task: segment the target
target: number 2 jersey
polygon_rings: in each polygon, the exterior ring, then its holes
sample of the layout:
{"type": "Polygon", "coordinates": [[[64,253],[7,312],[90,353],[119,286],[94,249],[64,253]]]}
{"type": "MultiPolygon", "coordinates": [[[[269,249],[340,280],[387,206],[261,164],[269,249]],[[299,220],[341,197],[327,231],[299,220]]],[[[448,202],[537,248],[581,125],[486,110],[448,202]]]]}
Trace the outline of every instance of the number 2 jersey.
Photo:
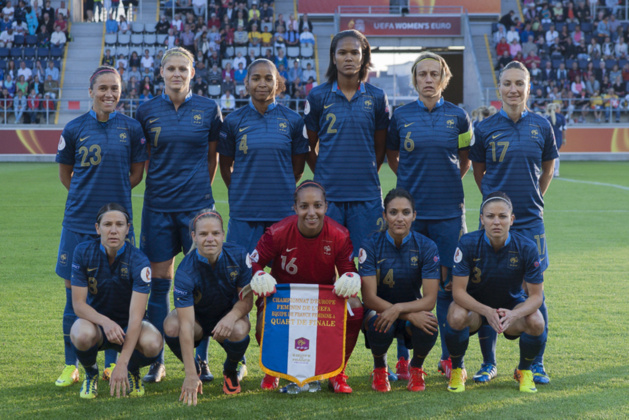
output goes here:
{"type": "Polygon", "coordinates": [[[99,239],[80,243],[74,251],[71,282],[72,286],[88,287],[87,304],[99,313],[111,319],[124,329],[128,323],[131,298],[133,292],[149,294],[151,289],[151,283],[150,264],[148,258],[138,249],[126,242],[118,252],[114,262],[110,265],[106,252],[99,239]]]}
{"type": "Polygon", "coordinates": [[[549,122],[544,117],[525,111],[516,124],[509,118],[505,111],[500,112],[482,121],[475,126],[474,142],[471,148],[470,157],[472,161],[486,164],[486,172],[482,180],[481,189],[484,200],[491,193],[497,191],[505,192],[511,199],[515,216],[514,228],[524,228],[531,227],[543,222],[543,210],[544,204],[539,184],[539,180],[542,173],[542,162],[553,160],[558,157],[558,153],[553,132],[549,122]]]}
{"type": "Polygon", "coordinates": [[[348,272],[357,272],[352,258],[353,248],[348,230],[325,215],[322,231],[315,237],[311,238],[303,237],[298,228],[298,216],[294,215],[286,218],[268,228],[249,257],[252,263],[254,273],[262,269],[272,260],[271,274],[278,283],[297,283],[333,285],[337,277],[337,269],[339,276],[348,272]]]}
{"type": "Polygon", "coordinates": [[[73,173],[67,198],[63,222],[63,226],[72,231],[85,234],[95,234],[95,219],[99,209],[104,205],[113,202],[120,204],[132,215],[131,190],[129,175],[132,163],[147,161],[146,143],[140,124],[131,118],[116,112],[110,114],[107,122],[98,122],[95,111],[91,111],[73,120],[65,126],[60,139],[56,156],[56,163],[73,165],[73,173]]]}

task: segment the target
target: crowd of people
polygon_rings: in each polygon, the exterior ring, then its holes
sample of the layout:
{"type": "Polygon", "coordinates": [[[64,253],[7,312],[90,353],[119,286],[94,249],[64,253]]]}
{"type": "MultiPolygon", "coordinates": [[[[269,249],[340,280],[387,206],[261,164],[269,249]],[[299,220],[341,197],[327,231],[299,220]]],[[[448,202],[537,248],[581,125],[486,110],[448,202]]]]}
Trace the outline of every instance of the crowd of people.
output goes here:
{"type": "Polygon", "coordinates": [[[6,124],[13,115],[15,124],[26,123],[39,123],[43,118],[49,123],[56,108],[56,100],[59,90],[59,61],[42,55],[41,51],[64,47],[68,39],[68,10],[63,0],[57,9],[53,8],[48,0],[41,7],[36,0],[29,2],[22,0],[15,2],[8,0],[2,5],[0,25],[0,49],[6,49],[5,59],[0,59],[0,116],[6,124]],[[37,56],[24,57],[24,46],[38,52],[37,56]]]}
{"type": "Polygon", "coordinates": [[[618,2],[588,1],[543,1],[529,0],[523,2],[523,15],[520,19],[513,10],[501,17],[493,36],[497,61],[495,67],[500,70],[513,60],[524,62],[531,75],[531,109],[537,112],[544,112],[549,103],[561,104],[566,111],[569,123],[581,123],[586,121],[591,112],[594,122],[611,121],[619,122],[623,111],[629,110],[629,63],[628,52],[629,26],[620,22],[618,2]]]}
{"type": "MultiPolygon", "coordinates": [[[[131,50],[130,55],[113,53],[114,46],[107,46],[101,63],[115,67],[122,76],[123,84],[123,99],[120,103],[121,111],[132,112],[141,104],[163,93],[164,82],[159,72],[161,59],[167,49],[179,46],[191,52],[195,59],[195,76],[191,83],[191,89],[196,94],[213,98],[219,101],[222,111],[230,112],[245,104],[249,98],[244,85],[248,66],[258,58],[264,57],[275,64],[287,87],[277,101],[297,110],[298,104],[293,99],[304,99],[318,82],[313,60],[302,61],[301,49],[312,51],[315,41],[312,31],[312,24],[305,13],[298,20],[291,12],[286,19],[284,13],[275,13],[270,2],[224,1],[199,2],[191,1],[176,1],[173,17],[168,14],[173,8],[165,3],[161,17],[155,28],[158,39],[157,44],[131,50]],[[290,47],[299,47],[300,54],[288,56],[290,47]]],[[[132,33],[133,23],[128,23],[124,15],[110,13],[106,22],[106,32],[110,34],[121,34],[132,33]]]]}

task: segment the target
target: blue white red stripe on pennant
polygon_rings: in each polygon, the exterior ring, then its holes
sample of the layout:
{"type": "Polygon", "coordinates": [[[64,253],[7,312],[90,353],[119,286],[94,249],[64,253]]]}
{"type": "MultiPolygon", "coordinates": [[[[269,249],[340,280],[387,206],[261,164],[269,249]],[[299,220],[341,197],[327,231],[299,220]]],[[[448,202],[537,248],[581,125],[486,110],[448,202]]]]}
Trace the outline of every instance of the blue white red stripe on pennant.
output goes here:
{"type": "Polygon", "coordinates": [[[260,357],[260,364],[263,371],[270,375],[287,379],[300,385],[316,380],[320,380],[337,375],[342,370],[345,356],[346,301],[332,293],[333,285],[288,284],[277,285],[277,293],[265,299],[265,304],[260,357]]]}

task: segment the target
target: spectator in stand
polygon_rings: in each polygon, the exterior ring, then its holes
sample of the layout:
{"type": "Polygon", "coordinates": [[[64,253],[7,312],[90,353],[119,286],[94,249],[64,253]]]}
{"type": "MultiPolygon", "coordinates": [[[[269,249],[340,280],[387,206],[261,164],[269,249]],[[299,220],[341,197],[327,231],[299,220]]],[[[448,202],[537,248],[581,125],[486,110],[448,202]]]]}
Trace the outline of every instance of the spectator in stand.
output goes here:
{"type": "Polygon", "coordinates": [[[4,30],[0,33],[0,47],[11,48],[12,48],[15,36],[13,29],[13,28],[9,26],[4,30]]]}
{"type": "Polygon", "coordinates": [[[274,41],[275,41],[274,45],[276,49],[281,48],[285,48],[287,44],[286,41],[286,35],[285,30],[283,26],[279,26],[277,30],[274,35],[274,41]]]}
{"type": "MultiPolygon", "coordinates": [[[[261,20],[265,19],[258,7],[257,3],[252,3],[251,7],[248,11],[248,17],[247,15],[248,20],[261,20]]],[[[272,17],[272,13],[271,11],[271,15],[272,17]]]]}
{"type": "Polygon", "coordinates": [[[222,75],[221,71],[216,63],[214,63],[208,73],[208,77],[207,77],[209,85],[220,85],[222,82],[222,75]]]}
{"type": "Polygon", "coordinates": [[[565,67],[565,63],[561,62],[558,69],[556,69],[556,74],[555,79],[559,85],[563,88],[566,84],[568,80],[568,72],[566,68],[565,67]]]}
{"type": "Polygon", "coordinates": [[[500,70],[506,66],[509,62],[513,61],[511,56],[509,50],[505,50],[499,58],[495,67],[495,70],[500,70]]]}
{"type": "Polygon", "coordinates": [[[303,44],[312,44],[314,47],[315,41],[314,35],[310,31],[306,25],[303,30],[300,34],[300,43],[303,44]]]}
{"type": "Polygon", "coordinates": [[[109,13],[109,15],[105,25],[106,31],[106,33],[110,34],[114,34],[118,32],[119,28],[118,22],[117,22],[112,13],[109,13]]]}
{"type": "Polygon", "coordinates": [[[129,70],[125,73],[126,79],[126,81],[130,81],[134,77],[136,81],[137,80],[141,78],[141,74],[139,71],[137,66],[130,66],[130,70],[129,70]]]}
{"type": "Polygon", "coordinates": [[[614,54],[616,59],[623,59],[627,58],[628,50],[628,45],[625,41],[625,38],[622,36],[620,36],[614,48],[614,54]]]}
{"type": "Polygon", "coordinates": [[[67,39],[69,35],[68,31],[68,27],[67,20],[60,14],[58,14],[54,24],[55,28],[57,25],[66,36],[67,39]]]}
{"type": "Polygon", "coordinates": [[[588,79],[585,84],[585,86],[588,96],[593,96],[595,92],[600,92],[601,90],[601,86],[600,82],[596,79],[594,74],[590,74],[588,79]]]}
{"type": "Polygon", "coordinates": [[[274,26],[275,31],[277,31],[280,26],[284,27],[286,31],[287,27],[287,23],[284,18],[282,13],[280,13],[279,12],[278,17],[275,21],[274,26]]]}
{"type": "Polygon", "coordinates": [[[251,31],[248,34],[249,41],[251,45],[251,46],[255,46],[259,45],[262,41],[262,33],[258,31],[258,25],[254,23],[251,27],[251,31]]]}
{"type": "Polygon", "coordinates": [[[225,92],[220,98],[220,103],[221,109],[223,112],[228,111],[233,111],[235,108],[235,97],[231,94],[231,90],[227,89],[225,92]]]}
{"type": "Polygon", "coordinates": [[[565,18],[563,5],[561,1],[556,1],[552,9],[552,12],[554,19],[555,22],[563,22],[565,18]]]}
{"type": "Polygon", "coordinates": [[[221,51],[224,51],[225,48],[234,44],[234,29],[230,26],[232,25],[227,24],[225,28],[224,28],[222,32],[222,36],[221,51]]]}
{"type": "Polygon", "coordinates": [[[552,13],[547,3],[542,3],[542,8],[540,12],[540,22],[543,24],[548,24],[552,23],[552,13]]]}
{"type": "Polygon", "coordinates": [[[61,1],[60,4],[59,8],[56,9],[55,14],[56,15],[61,15],[65,18],[69,17],[68,16],[68,9],[67,9],[65,1],[61,1]]]}
{"type": "Polygon", "coordinates": [[[532,61],[530,70],[531,81],[533,82],[537,82],[541,81],[541,71],[538,67],[537,63],[532,61]]]}
{"type": "Polygon", "coordinates": [[[507,33],[506,38],[508,43],[511,44],[514,39],[519,43],[520,41],[520,35],[516,30],[515,26],[511,26],[508,32],[507,33]]]}
{"type": "MultiPolygon", "coordinates": [[[[141,78],[137,80],[143,80],[147,78],[151,81],[154,79],[154,74],[151,68],[144,68],[142,72],[141,73],[141,78]]],[[[141,92],[141,89],[138,89],[138,92],[141,92]]]]}
{"type": "Polygon", "coordinates": [[[257,57],[256,56],[255,51],[254,49],[250,49],[248,54],[246,58],[246,67],[248,66],[255,61],[257,57]]]}
{"type": "Polygon", "coordinates": [[[210,18],[208,21],[208,26],[210,29],[213,25],[214,26],[218,29],[221,25],[221,23],[217,13],[214,12],[210,14],[210,18]]]}
{"type": "Polygon", "coordinates": [[[601,47],[601,51],[602,57],[604,60],[613,59],[614,57],[614,43],[612,42],[610,36],[606,37],[601,47]]]}
{"type": "Polygon", "coordinates": [[[585,38],[581,39],[578,45],[576,45],[575,50],[576,56],[578,60],[589,60],[588,47],[585,42],[585,38]]]}
{"type": "Polygon", "coordinates": [[[33,124],[39,124],[40,102],[40,97],[35,90],[31,90],[28,96],[27,101],[26,119],[28,123],[33,124]]]}
{"type": "Polygon", "coordinates": [[[247,61],[245,57],[244,58],[241,51],[238,51],[235,58],[233,59],[232,63],[234,68],[238,68],[238,64],[241,62],[246,69],[246,63],[247,61]]]}
{"type": "Polygon", "coordinates": [[[26,22],[28,26],[28,31],[30,35],[36,35],[38,27],[39,27],[39,21],[35,12],[34,8],[30,6],[25,7],[26,13],[26,22]]]}
{"type": "Polygon", "coordinates": [[[41,112],[45,120],[45,124],[51,123],[52,117],[56,109],[56,104],[54,100],[55,97],[53,93],[45,93],[43,98],[41,101],[41,112]]]}
{"type": "Polygon", "coordinates": [[[129,59],[129,66],[139,68],[141,65],[141,60],[136,51],[132,51],[131,55],[129,59]]]}
{"type": "Polygon", "coordinates": [[[234,70],[232,66],[232,62],[227,61],[229,62],[226,62],[225,66],[222,72],[222,80],[224,81],[229,77],[230,81],[234,79],[234,70]]]}
{"type": "Polygon", "coordinates": [[[567,37],[563,43],[560,43],[560,50],[564,59],[576,59],[577,55],[577,50],[573,42],[571,37],[567,37]]]}
{"type": "Polygon", "coordinates": [[[278,73],[279,75],[283,80],[285,84],[288,79],[288,73],[286,69],[283,64],[280,64],[278,68],[278,73]]]}
{"type": "Polygon", "coordinates": [[[15,11],[15,9],[13,6],[11,1],[6,1],[2,11],[3,16],[11,20],[13,20],[15,11]]]}
{"type": "Polygon", "coordinates": [[[626,93],[626,86],[624,82],[623,83],[622,75],[617,75],[614,79],[614,81],[611,87],[613,88],[615,93],[620,97],[624,97],[626,93]]]}
{"type": "Polygon", "coordinates": [[[17,74],[18,78],[18,80],[20,76],[24,76],[25,81],[29,82],[32,78],[32,71],[30,68],[26,67],[26,62],[21,60],[19,69],[17,70],[17,74]]]}
{"type": "Polygon", "coordinates": [[[579,23],[579,21],[576,14],[576,10],[574,7],[574,3],[571,1],[569,1],[564,11],[564,19],[566,23],[566,24],[573,23],[579,23]]]}
{"type": "Polygon", "coordinates": [[[545,65],[544,69],[542,69],[542,80],[547,83],[551,80],[555,80],[555,73],[553,70],[551,61],[547,61],[545,65]]]}
{"type": "Polygon", "coordinates": [[[509,52],[510,54],[510,49],[509,45],[506,40],[506,38],[502,37],[504,38],[501,38],[499,43],[496,46],[496,55],[501,58],[504,54],[504,52],[509,52]]]}
{"type": "Polygon", "coordinates": [[[101,60],[101,65],[105,65],[109,66],[114,67],[115,57],[111,55],[111,49],[107,48],[101,60]]]}
{"type": "Polygon", "coordinates": [[[149,49],[145,49],[144,55],[141,59],[140,61],[141,65],[141,69],[143,70],[146,68],[152,70],[154,65],[154,59],[150,54],[150,53],[149,49]]]}
{"type": "Polygon", "coordinates": [[[182,31],[184,27],[183,26],[184,24],[179,13],[176,13],[172,21],[171,22],[171,28],[177,33],[182,31]]]}
{"type": "Polygon", "coordinates": [[[247,27],[249,23],[249,20],[246,14],[242,10],[238,10],[236,14],[236,18],[230,21],[230,25],[234,27],[242,26],[243,27],[247,27]]]}
{"type": "Polygon", "coordinates": [[[193,83],[192,90],[193,92],[197,92],[200,90],[203,92],[207,92],[208,87],[207,83],[203,80],[201,76],[195,73],[195,78],[193,83]]]}
{"type": "Polygon", "coordinates": [[[515,60],[518,53],[521,53],[522,49],[522,47],[515,38],[514,38],[509,46],[509,53],[511,57],[514,57],[514,61],[515,60]]]}
{"type": "Polygon", "coordinates": [[[603,78],[608,75],[608,70],[607,70],[605,62],[601,59],[598,64],[599,64],[598,68],[594,71],[596,78],[599,82],[602,82],[603,78]]]}
{"type": "Polygon", "coordinates": [[[197,60],[195,68],[195,74],[200,76],[203,80],[207,81],[208,74],[208,70],[203,60],[197,60]]]}
{"type": "Polygon", "coordinates": [[[271,48],[267,48],[265,51],[264,58],[272,62],[276,61],[275,60],[275,57],[271,48]]]}
{"type": "Polygon", "coordinates": [[[592,37],[590,44],[588,46],[588,54],[591,60],[599,60],[602,56],[602,50],[596,39],[596,37],[592,37]]]}
{"type": "Polygon", "coordinates": [[[261,43],[262,47],[273,47],[274,45],[274,38],[273,33],[269,32],[269,28],[263,28],[263,31],[261,35],[261,43]]]}
{"type": "Polygon", "coordinates": [[[67,40],[65,33],[61,31],[60,27],[56,26],[54,31],[51,36],[50,42],[52,47],[62,48],[64,47],[67,40]]]}
{"type": "Polygon", "coordinates": [[[46,48],[50,48],[50,34],[47,29],[47,25],[41,25],[40,27],[40,31],[37,35],[38,41],[38,46],[41,47],[46,48]]]}
{"type": "Polygon", "coordinates": [[[245,30],[243,25],[239,25],[238,24],[237,29],[234,33],[234,42],[236,46],[246,46],[248,43],[249,38],[248,37],[249,33],[245,30]]]}
{"type": "Polygon", "coordinates": [[[10,110],[13,106],[13,96],[6,88],[2,88],[2,92],[0,95],[0,109],[4,112],[0,112],[0,116],[2,117],[4,123],[4,116],[7,115],[10,110]]]}
{"type": "Polygon", "coordinates": [[[213,67],[211,66],[217,65],[217,67],[221,67],[221,59],[216,50],[209,50],[211,51],[207,61],[208,61],[208,66],[213,67]]]}
{"type": "Polygon", "coordinates": [[[507,14],[504,15],[500,18],[499,23],[503,25],[506,29],[514,25],[515,12],[514,10],[510,10],[507,14]]]}
{"type": "Polygon", "coordinates": [[[59,88],[59,84],[57,81],[53,80],[51,75],[48,75],[44,83],[44,93],[49,95],[53,98],[56,98],[59,88]]]}
{"type": "Polygon", "coordinates": [[[234,76],[234,80],[237,85],[243,85],[247,74],[247,70],[245,67],[245,63],[241,62],[238,62],[237,66],[239,67],[235,70],[234,76]]]}
{"type": "Polygon", "coordinates": [[[538,48],[536,43],[534,41],[534,35],[532,34],[526,38],[527,41],[522,44],[522,52],[525,57],[528,57],[530,54],[530,52],[534,52],[534,55],[537,55],[538,48]]]}
{"type": "Polygon", "coordinates": [[[10,74],[5,74],[5,77],[2,85],[4,89],[8,91],[11,95],[15,95],[15,82],[10,74]]]}
{"type": "Polygon", "coordinates": [[[578,62],[574,61],[572,64],[571,68],[568,72],[568,78],[570,82],[570,83],[574,82],[577,75],[582,76],[581,71],[578,66],[578,62]]]}
{"type": "Polygon", "coordinates": [[[208,1],[206,0],[192,0],[191,4],[193,9],[193,13],[197,16],[205,16],[208,1]]]}
{"type": "Polygon", "coordinates": [[[572,37],[575,44],[580,44],[581,40],[585,40],[586,37],[584,32],[581,29],[580,25],[576,25],[575,28],[574,32],[572,33],[572,37]]]}
{"type": "Polygon", "coordinates": [[[277,49],[277,55],[275,58],[274,63],[278,69],[280,65],[283,65],[285,69],[286,68],[288,67],[288,61],[282,48],[278,48],[280,49],[277,49]]]}
{"type": "Polygon", "coordinates": [[[260,12],[260,20],[264,22],[269,22],[273,23],[273,16],[274,12],[272,7],[271,6],[270,8],[268,3],[262,3],[262,8],[260,12]]]}
{"type": "Polygon", "coordinates": [[[180,35],[181,46],[195,55],[195,35],[191,29],[191,25],[186,23],[184,26],[184,31],[180,35]]]}
{"type": "Polygon", "coordinates": [[[312,32],[313,30],[313,26],[306,13],[304,13],[301,17],[300,21],[299,22],[299,26],[298,31],[299,29],[300,34],[304,32],[305,28],[308,28],[308,32],[312,32]]]}
{"type": "Polygon", "coordinates": [[[604,105],[603,99],[599,91],[595,91],[593,95],[590,98],[590,108],[593,112],[595,118],[595,122],[600,123],[603,115],[603,111],[604,105]]]}
{"type": "Polygon", "coordinates": [[[535,63],[538,68],[541,64],[541,60],[540,57],[535,54],[535,51],[530,51],[526,57],[525,57],[523,62],[528,69],[530,70],[531,68],[533,63],[535,63]]]}
{"type": "Polygon", "coordinates": [[[287,85],[291,84],[297,79],[302,79],[303,75],[303,72],[300,65],[298,60],[294,60],[293,62],[293,66],[288,72],[288,79],[287,77],[288,82],[287,85]]]}
{"type": "Polygon", "coordinates": [[[117,61],[118,65],[119,68],[122,63],[122,65],[125,70],[128,66],[128,61],[127,57],[123,54],[119,54],[117,61]]]}
{"type": "Polygon", "coordinates": [[[42,18],[39,23],[40,27],[40,31],[42,25],[46,26],[46,29],[49,34],[53,32],[54,28],[54,22],[52,18],[54,15],[50,16],[48,12],[44,13],[42,18]]]}
{"type": "Polygon", "coordinates": [[[159,22],[156,25],[156,33],[159,34],[168,34],[168,30],[171,26],[167,19],[166,15],[161,15],[159,22]]]}
{"type": "Polygon", "coordinates": [[[14,107],[15,123],[20,125],[23,114],[26,110],[27,106],[27,99],[22,90],[18,90],[13,103],[14,107]]]}
{"type": "Polygon", "coordinates": [[[549,47],[550,46],[554,45],[556,41],[559,37],[559,33],[556,31],[555,26],[551,24],[548,31],[546,31],[545,36],[546,43],[549,47]]]}
{"type": "Polygon", "coordinates": [[[605,37],[611,37],[611,33],[609,24],[608,23],[608,18],[604,16],[603,20],[600,21],[596,23],[596,28],[594,32],[595,36],[601,41],[605,39],[605,37]]]}
{"type": "Polygon", "coordinates": [[[26,96],[26,94],[28,90],[29,83],[24,79],[26,78],[22,75],[18,75],[18,80],[15,85],[16,91],[17,92],[22,91],[26,96]]]}
{"type": "Polygon", "coordinates": [[[306,70],[303,70],[301,80],[307,80],[313,77],[313,81],[317,79],[317,75],[310,62],[309,61],[306,65],[306,70]]]}
{"type": "Polygon", "coordinates": [[[235,84],[232,77],[228,74],[226,74],[224,79],[221,85],[221,91],[224,93],[228,91],[235,92],[235,84]]]}

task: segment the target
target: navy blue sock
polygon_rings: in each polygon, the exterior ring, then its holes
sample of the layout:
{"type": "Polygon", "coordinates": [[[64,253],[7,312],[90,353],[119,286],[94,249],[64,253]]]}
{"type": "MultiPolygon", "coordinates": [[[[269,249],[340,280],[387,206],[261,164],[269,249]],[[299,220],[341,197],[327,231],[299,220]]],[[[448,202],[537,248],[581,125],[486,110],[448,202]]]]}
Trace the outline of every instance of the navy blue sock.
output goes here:
{"type": "MultiPolygon", "coordinates": [[[[172,281],[171,279],[152,278],[151,287],[151,292],[149,297],[147,314],[150,321],[160,332],[164,336],[163,323],[170,310],[169,299],[169,293],[172,281]]],[[[164,360],[163,349],[159,355],[157,360],[163,364],[164,360]]]]}
{"type": "Polygon", "coordinates": [[[159,356],[149,357],[146,356],[136,349],[133,352],[128,364],[128,371],[132,373],[138,373],[140,368],[147,366],[151,364],[156,361],[159,356]]]}
{"type": "Polygon", "coordinates": [[[548,329],[548,311],[544,296],[543,303],[539,309],[544,319],[545,325],[545,333],[544,331],[545,338],[543,341],[541,348],[533,363],[538,364],[543,364],[543,359],[546,345],[547,341],[548,329]]]}
{"type": "Polygon", "coordinates": [[[523,370],[530,370],[533,361],[540,351],[542,347],[543,343],[546,339],[546,334],[545,332],[538,336],[534,336],[524,333],[521,334],[519,342],[520,352],[520,360],[518,369],[523,370]]]}
{"type": "Polygon", "coordinates": [[[109,349],[104,351],[105,357],[105,363],[104,365],[106,369],[117,362],[118,355],[118,352],[112,349],[109,349]]]}
{"type": "Polygon", "coordinates": [[[496,356],[495,358],[496,350],[497,334],[493,328],[489,325],[482,325],[478,331],[479,343],[481,351],[483,358],[483,363],[496,365],[496,356]]]}
{"type": "MultiPolygon", "coordinates": [[[[374,356],[380,356],[386,354],[393,340],[394,336],[394,325],[390,327],[387,332],[377,332],[374,326],[377,316],[374,316],[368,320],[367,323],[366,333],[370,344],[371,351],[374,356]]],[[[380,365],[375,367],[381,367],[380,365]]]]}
{"type": "Polygon", "coordinates": [[[436,310],[437,318],[439,326],[439,332],[441,348],[441,360],[447,360],[450,356],[446,343],[445,338],[445,330],[447,323],[447,316],[448,310],[450,305],[453,300],[451,292],[440,291],[438,293],[438,297],[436,306],[436,310]]]}
{"type": "Polygon", "coordinates": [[[226,351],[227,355],[224,365],[224,372],[235,372],[239,363],[244,355],[248,347],[251,338],[247,335],[243,340],[237,341],[224,340],[223,347],[226,351]]]}
{"type": "Polygon", "coordinates": [[[455,330],[448,324],[446,324],[446,341],[452,363],[452,369],[463,368],[464,364],[463,359],[469,343],[469,326],[462,330],[455,330]]]}
{"type": "Polygon", "coordinates": [[[405,346],[404,339],[398,336],[397,341],[397,359],[403,358],[408,360],[410,358],[410,354],[409,349],[405,346]]]}
{"type": "Polygon", "coordinates": [[[203,339],[202,339],[198,346],[196,348],[196,358],[200,358],[202,360],[207,362],[208,358],[208,349],[210,338],[209,336],[203,339]]]}
{"type": "Polygon", "coordinates": [[[74,349],[76,354],[81,364],[84,368],[87,375],[91,376],[98,375],[97,354],[98,356],[98,344],[84,351],[78,350],[75,346],[74,349]]]}
{"type": "MultiPolygon", "coordinates": [[[[173,337],[166,335],[164,335],[165,341],[167,345],[175,356],[181,361],[183,361],[182,356],[182,352],[180,344],[179,337],[173,337]]],[[[162,353],[163,355],[163,350],[162,353]]]]}
{"type": "Polygon", "coordinates": [[[437,340],[437,333],[429,334],[409,323],[406,325],[410,324],[410,328],[412,336],[413,350],[413,357],[410,363],[411,367],[421,368],[423,366],[424,360],[434,346],[437,340]]]}
{"type": "Polygon", "coordinates": [[[72,296],[70,288],[66,288],[66,303],[63,314],[63,324],[62,322],[64,344],[65,362],[66,365],[73,365],[78,366],[78,361],[75,349],[71,342],[70,335],[71,328],[77,318],[74,312],[72,304],[72,296]]]}

